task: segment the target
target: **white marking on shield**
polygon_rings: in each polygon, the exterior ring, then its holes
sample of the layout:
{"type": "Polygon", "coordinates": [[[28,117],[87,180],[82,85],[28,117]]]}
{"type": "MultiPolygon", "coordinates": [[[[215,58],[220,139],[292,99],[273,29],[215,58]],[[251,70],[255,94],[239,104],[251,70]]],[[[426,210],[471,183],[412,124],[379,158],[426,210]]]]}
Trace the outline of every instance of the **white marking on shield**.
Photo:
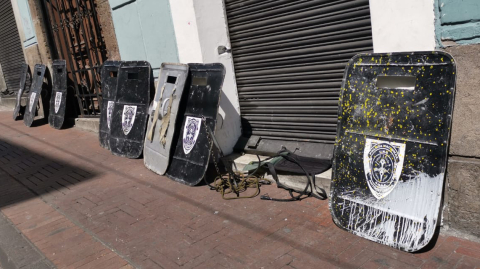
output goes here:
{"type": "Polygon", "coordinates": [[[189,154],[195,145],[198,137],[201,126],[201,118],[191,117],[187,116],[184,128],[183,137],[183,146],[184,152],[185,154],[189,154]]]}
{"type": "Polygon", "coordinates": [[[56,92],[55,101],[55,113],[58,113],[58,111],[60,107],[62,95],[62,92],[56,92]]]}
{"type": "Polygon", "coordinates": [[[30,97],[29,104],[29,110],[31,113],[35,102],[36,94],[35,92],[32,92],[30,97]]]}
{"type": "Polygon", "coordinates": [[[132,128],[135,120],[137,108],[137,106],[124,105],[124,107],[122,115],[122,129],[125,135],[128,135],[132,128]]]}
{"type": "Polygon", "coordinates": [[[406,145],[402,143],[398,143],[371,139],[366,139],[363,162],[364,160],[364,170],[367,183],[372,194],[378,199],[384,198],[391,193],[398,183],[400,178],[403,166],[406,145]]]}
{"type": "Polygon", "coordinates": [[[107,125],[110,130],[111,119],[111,116],[113,112],[114,106],[114,101],[108,101],[107,106],[107,125]]]}

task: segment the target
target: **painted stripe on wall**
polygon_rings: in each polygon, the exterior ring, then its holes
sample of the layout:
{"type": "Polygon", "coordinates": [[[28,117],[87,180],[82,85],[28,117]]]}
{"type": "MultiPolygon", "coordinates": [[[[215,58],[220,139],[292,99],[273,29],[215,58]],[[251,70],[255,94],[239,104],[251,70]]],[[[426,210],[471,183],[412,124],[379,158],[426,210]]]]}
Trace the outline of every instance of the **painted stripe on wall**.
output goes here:
{"type": "Polygon", "coordinates": [[[170,10],[170,5],[168,0],[110,0],[115,31],[122,60],[144,60],[149,61],[154,71],[154,76],[158,77],[160,67],[162,62],[178,62],[178,53],[174,28],[170,10]]]}
{"type": "Polygon", "coordinates": [[[183,63],[202,63],[203,59],[200,44],[198,31],[193,2],[193,0],[170,0],[172,18],[177,42],[179,59],[183,63]]]}

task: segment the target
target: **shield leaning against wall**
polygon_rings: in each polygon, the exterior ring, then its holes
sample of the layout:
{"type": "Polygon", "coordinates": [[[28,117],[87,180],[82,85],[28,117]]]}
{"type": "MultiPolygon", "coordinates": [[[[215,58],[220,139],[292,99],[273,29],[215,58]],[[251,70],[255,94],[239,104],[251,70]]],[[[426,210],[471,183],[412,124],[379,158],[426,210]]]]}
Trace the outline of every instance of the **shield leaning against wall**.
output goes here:
{"type": "Polygon", "coordinates": [[[109,145],[111,122],[111,115],[112,115],[115,102],[115,97],[117,89],[118,75],[119,69],[121,62],[119,61],[105,61],[102,67],[101,74],[102,96],[101,111],[100,118],[99,133],[99,137],[100,145],[104,148],[110,150],[110,143],[109,145]]]}
{"type": "Polygon", "coordinates": [[[214,132],[216,125],[216,121],[225,73],[225,67],[221,64],[189,64],[190,71],[189,80],[190,84],[185,87],[183,100],[179,110],[179,115],[182,115],[181,124],[180,131],[174,138],[176,144],[170,164],[167,170],[166,175],[173,180],[188,185],[193,186],[199,184],[203,178],[207,169],[211,152],[212,146],[208,139],[206,125],[214,132]]]}
{"type": "Polygon", "coordinates": [[[147,168],[160,175],[164,175],[169,165],[172,152],[171,149],[174,136],[181,131],[176,127],[177,119],[182,121],[181,114],[179,114],[179,107],[183,94],[188,75],[189,69],[188,65],[184,64],[170,63],[163,63],[160,73],[155,96],[149,111],[150,117],[148,123],[144,147],[144,163],[147,168]]]}
{"type": "Polygon", "coordinates": [[[351,59],[346,68],[341,90],[338,115],[337,136],[334,152],[333,171],[329,206],[334,221],[336,225],[350,232],[373,241],[409,252],[415,252],[425,247],[432,239],[439,222],[439,214],[443,190],[455,90],[455,62],[449,54],[442,52],[414,52],[416,53],[360,54],[351,59]]]}
{"type": "Polygon", "coordinates": [[[20,75],[20,83],[18,92],[16,98],[15,106],[13,114],[13,119],[16,120],[20,112],[22,99],[24,91],[25,91],[26,84],[29,68],[28,64],[24,63],[22,63],[22,65],[20,75]]]}
{"type": "Polygon", "coordinates": [[[24,119],[24,124],[29,127],[31,126],[33,122],[37,112],[37,105],[43,89],[43,82],[46,68],[45,65],[36,64],[34,68],[33,75],[33,80],[29,96],[25,110],[24,119]]]}
{"type": "Polygon", "coordinates": [[[122,62],[119,68],[118,74],[117,89],[113,99],[114,101],[113,111],[111,117],[109,143],[111,152],[115,155],[130,158],[138,158],[142,155],[148,114],[148,108],[150,100],[150,95],[153,91],[153,86],[151,83],[152,71],[149,63],[145,61],[132,61],[130,62],[122,62]]]}
{"type": "Polygon", "coordinates": [[[61,129],[64,121],[66,109],[67,87],[67,79],[66,60],[54,60],[52,67],[53,81],[53,86],[52,93],[50,101],[49,122],[50,126],[56,129],[61,129]]]}

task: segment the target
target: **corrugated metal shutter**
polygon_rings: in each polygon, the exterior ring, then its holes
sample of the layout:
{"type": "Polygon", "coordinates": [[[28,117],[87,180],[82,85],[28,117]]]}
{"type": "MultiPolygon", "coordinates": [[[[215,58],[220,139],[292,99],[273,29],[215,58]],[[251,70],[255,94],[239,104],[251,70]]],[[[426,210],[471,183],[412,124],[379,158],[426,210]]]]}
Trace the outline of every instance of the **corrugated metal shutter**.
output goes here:
{"type": "Polygon", "coordinates": [[[12,7],[10,0],[0,0],[0,63],[2,67],[4,77],[9,91],[18,91],[20,80],[20,72],[21,66],[25,61],[21,43],[12,7]]]}
{"type": "Polygon", "coordinates": [[[242,125],[245,136],[258,136],[264,139],[287,141],[301,141],[311,143],[334,143],[336,131],[338,97],[345,65],[351,57],[358,53],[373,51],[369,4],[368,0],[346,1],[314,0],[226,0],[225,3],[242,116],[242,125]]]}

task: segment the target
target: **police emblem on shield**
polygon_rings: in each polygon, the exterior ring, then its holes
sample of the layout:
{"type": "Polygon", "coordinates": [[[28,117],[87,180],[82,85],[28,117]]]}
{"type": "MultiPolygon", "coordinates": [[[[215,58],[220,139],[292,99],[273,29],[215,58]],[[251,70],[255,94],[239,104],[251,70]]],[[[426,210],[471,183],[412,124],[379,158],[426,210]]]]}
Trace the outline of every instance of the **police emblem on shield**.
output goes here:
{"type": "Polygon", "coordinates": [[[29,104],[29,110],[31,113],[34,105],[34,102],[36,97],[36,93],[34,92],[32,92],[30,97],[29,104]]]}
{"type": "Polygon", "coordinates": [[[364,152],[364,169],[367,183],[372,194],[378,199],[384,198],[390,194],[398,184],[402,170],[404,159],[406,144],[370,139],[366,139],[366,142],[364,152]]]}
{"type": "Polygon", "coordinates": [[[55,113],[58,113],[58,111],[60,107],[62,95],[62,92],[56,92],[55,99],[55,113]]]}
{"type": "Polygon", "coordinates": [[[189,154],[195,145],[198,137],[201,125],[201,119],[199,118],[191,117],[187,116],[186,121],[184,128],[183,139],[183,147],[185,154],[189,154]]]}
{"type": "Polygon", "coordinates": [[[122,129],[125,135],[128,135],[132,128],[134,123],[136,114],[137,106],[124,105],[124,107],[122,115],[122,129]]]}
{"type": "Polygon", "coordinates": [[[107,106],[107,125],[110,130],[111,116],[113,112],[114,106],[114,103],[115,105],[114,101],[108,101],[107,106]]]}

